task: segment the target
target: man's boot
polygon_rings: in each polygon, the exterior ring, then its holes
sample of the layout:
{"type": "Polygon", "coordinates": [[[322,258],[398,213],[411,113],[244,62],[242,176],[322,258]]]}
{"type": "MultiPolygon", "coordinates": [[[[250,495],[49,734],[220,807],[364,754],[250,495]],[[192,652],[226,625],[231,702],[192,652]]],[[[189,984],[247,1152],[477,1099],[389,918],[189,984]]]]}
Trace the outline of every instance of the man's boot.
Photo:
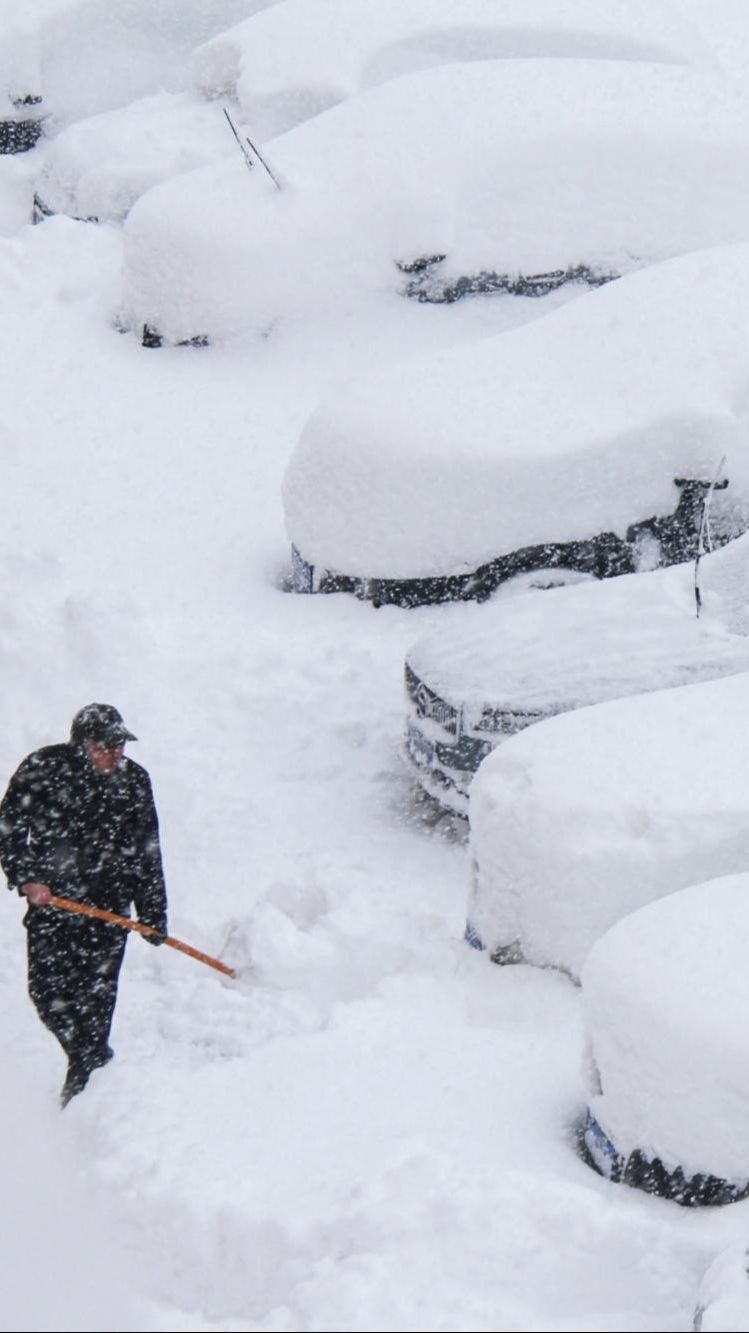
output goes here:
{"type": "Polygon", "coordinates": [[[106,1044],[93,1051],[87,1061],[88,1065],[91,1070],[102,1067],[114,1058],[114,1052],[111,1046],[106,1044]]]}
{"type": "Polygon", "coordinates": [[[91,1071],[81,1060],[71,1057],[66,1078],[61,1091],[60,1097],[61,1107],[65,1108],[73,1097],[83,1091],[88,1081],[91,1071]]]}

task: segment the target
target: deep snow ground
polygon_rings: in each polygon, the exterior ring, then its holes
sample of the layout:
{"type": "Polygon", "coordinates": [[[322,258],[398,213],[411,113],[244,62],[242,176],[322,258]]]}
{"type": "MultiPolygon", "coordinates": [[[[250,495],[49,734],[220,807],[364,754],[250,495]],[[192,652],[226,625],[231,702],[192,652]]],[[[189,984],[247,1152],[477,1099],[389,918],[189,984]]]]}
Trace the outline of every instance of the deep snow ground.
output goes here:
{"type": "MultiPolygon", "coordinates": [[[[25,999],[20,903],[7,896],[0,949],[5,1207],[2,1328],[192,1330],[687,1330],[695,1292],[713,1253],[749,1230],[749,1204],[697,1216],[605,1183],[576,1160],[569,1133],[582,1094],[578,993],[564,977],[523,968],[499,971],[461,944],[469,864],[453,828],[424,821],[399,763],[402,655],[411,640],[461,607],[378,611],[342,597],[300,599],[281,590],[288,556],[281,518],[279,480],[303,419],[335,379],[376,359],[448,344],[542,312],[496,300],[443,310],[390,301],[322,327],[283,326],[267,339],[208,350],[145,351],[110,326],[118,294],[119,233],[56,220],[36,229],[8,225],[0,250],[5,315],[0,332],[0,520],[3,701],[0,767],[7,776],[27,750],[63,737],[73,711],[92,698],[115,702],[141,739],[131,752],[151,770],[160,810],[174,934],[236,964],[244,975],[233,985],[175,953],[130,942],[113,1038],[119,1057],[61,1117],[55,1105],[63,1061],[25,999]]],[[[24,195],[25,163],[2,164],[0,218],[24,195]]]]}

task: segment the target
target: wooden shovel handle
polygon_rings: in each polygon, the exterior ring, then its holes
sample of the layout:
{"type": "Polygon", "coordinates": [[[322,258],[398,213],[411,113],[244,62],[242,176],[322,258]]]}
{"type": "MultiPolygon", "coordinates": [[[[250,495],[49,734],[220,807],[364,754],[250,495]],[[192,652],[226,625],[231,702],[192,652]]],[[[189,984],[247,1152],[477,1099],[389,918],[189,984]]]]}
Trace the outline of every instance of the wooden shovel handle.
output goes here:
{"type": "MultiPolygon", "coordinates": [[[[52,896],[49,901],[49,905],[62,910],[95,918],[147,936],[160,935],[159,931],[142,923],[106,910],[68,899],[52,896]]],[[[164,941],[167,945],[194,958],[199,961],[232,978],[236,978],[235,970],[207,954],[173,937],[167,935],[164,941]]]]}

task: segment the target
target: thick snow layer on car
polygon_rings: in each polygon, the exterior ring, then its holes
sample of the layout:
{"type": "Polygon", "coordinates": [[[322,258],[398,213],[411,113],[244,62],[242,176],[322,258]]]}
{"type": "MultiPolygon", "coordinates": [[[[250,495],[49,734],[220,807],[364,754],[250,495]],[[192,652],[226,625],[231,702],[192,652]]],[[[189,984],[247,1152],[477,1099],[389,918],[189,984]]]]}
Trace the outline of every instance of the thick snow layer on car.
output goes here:
{"type": "Polygon", "coordinates": [[[287,471],[284,493],[288,536],[308,562],[346,574],[395,578],[457,573],[527,545],[583,538],[605,530],[623,534],[632,521],[673,509],[675,476],[712,477],[722,454],[727,456],[734,496],[749,494],[746,412],[749,377],[744,350],[749,332],[749,248],[742,246],[683,256],[622,279],[506,334],[360,378],[323,403],[309,419],[287,471]]]}
{"type": "Polygon", "coordinates": [[[618,697],[749,669],[749,639],[742,633],[727,632],[725,618],[734,619],[738,590],[749,581],[749,537],[743,537],[702,559],[699,577],[705,608],[697,618],[692,564],[602,581],[585,581],[569,587],[494,599],[486,605],[466,607],[459,619],[420,638],[409,651],[406,659],[412,670],[442,698],[463,707],[465,715],[478,716],[483,707],[559,712],[618,697]]]}
{"type": "Polygon", "coordinates": [[[484,761],[471,786],[470,815],[475,874],[468,919],[489,949],[518,942],[520,951],[533,964],[559,966],[577,975],[592,944],[615,922],[640,906],[699,880],[744,870],[748,853],[746,792],[749,781],[749,675],[742,673],[726,678],[617,700],[552,717],[511,738],[484,761]]]}
{"type": "Polygon", "coordinates": [[[670,6],[638,0],[623,5],[620,0],[580,0],[572,7],[560,6],[556,0],[511,0],[500,5],[491,0],[360,0],[286,0],[212,39],[195,52],[195,83],[207,97],[228,96],[238,100],[249,125],[260,138],[278,134],[366,87],[430,66],[469,60],[541,57],[708,63],[711,55],[693,29],[670,6]]]}
{"type": "Polygon", "coordinates": [[[52,118],[47,128],[53,130],[76,119],[127,104],[135,98],[164,89],[175,91],[190,86],[192,53],[195,46],[272,1],[267,0],[160,0],[64,0],[32,3],[28,0],[3,0],[0,40],[0,93],[9,85],[12,93],[40,93],[52,118]]]}
{"type": "Polygon", "coordinates": [[[749,1247],[745,1240],[732,1244],[719,1253],[708,1269],[699,1288],[695,1310],[694,1327],[697,1333],[745,1333],[749,1328],[749,1247]]]}
{"type": "Polygon", "coordinates": [[[638,1148],[671,1168],[681,1166],[687,1176],[700,1172],[734,1180],[749,1179],[749,1064],[746,1059],[746,1015],[749,1008],[749,970],[746,965],[746,941],[749,930],[749,874],[744,873],[693,885],[659,900],[617,922],[593,947],[582,971],[584,1019],[601,1089],[590,1101],[590,1110],[623,1156],[638,1148]]]}
{"type": "Polygon", "coordinates": [[[249,174],[238,159],[165,183],[140,199],[126,226],[125,298],[135,324],[147,323],[175,341],[205,333],[217,337],[249,328],[266,330],[279,316],[320,315],[404,286],[395,264],[443,254],[445,277],[490,270],[511,275],[587,264],[608,274],[703,245],[744,238],[749,228],[749,199],[738,164],[749,155],[749,121],[745,99],[731,94],[722,78],[671,66],[608,61],[528,60],[454,65],[404,77],[350,99],[274,140],[262,151],[284,186],[278,191],[260,165],[249,174]]]}
{"type": "Polygon", "coordinates": [[[223,156],[236,155],[238,151],[220,107],[196,100],[190,93],[161,93],[136,101],[122,108],[79,121],[62,131],[47,148],[43,168],[36,185],[37,196],[46,209],[80,218],[122,221],[140,195],[164,179],[214,162],[223,156]]]}

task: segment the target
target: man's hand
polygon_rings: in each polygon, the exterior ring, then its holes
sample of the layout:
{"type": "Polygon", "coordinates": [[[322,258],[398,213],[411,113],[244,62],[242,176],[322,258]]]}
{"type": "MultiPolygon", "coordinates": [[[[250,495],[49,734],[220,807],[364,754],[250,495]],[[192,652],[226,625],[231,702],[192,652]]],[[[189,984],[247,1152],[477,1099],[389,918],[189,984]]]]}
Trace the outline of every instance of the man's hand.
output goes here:
{"type": "Polygon", "coordinates": [[[142,937],[150,944],[156,946],[164,944],[167,938],[167,931],[165,930],[161,931],[154,928],[154,933],[144,934],[142,937]]]}
{"type": "Polygon", "coordinates": [[[44,883],[30,882],[23,886],[21,891],[28,899],[31,904],[36,907],[43,907],[48,905],[53,895],[52,889],[44,883]]]}

